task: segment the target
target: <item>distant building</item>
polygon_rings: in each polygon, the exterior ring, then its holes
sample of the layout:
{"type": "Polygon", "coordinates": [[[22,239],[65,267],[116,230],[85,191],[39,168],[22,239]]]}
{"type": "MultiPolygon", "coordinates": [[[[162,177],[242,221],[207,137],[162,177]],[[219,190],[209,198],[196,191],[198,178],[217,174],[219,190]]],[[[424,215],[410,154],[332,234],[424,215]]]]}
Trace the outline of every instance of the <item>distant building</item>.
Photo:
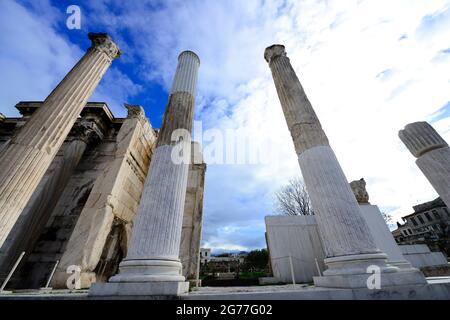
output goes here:
{"type": "MultiPolygon", "coordinates": [[[[448,242],[450,234],[450,210],[440,198],[434,200],[414,206],[413,205],[414,212],[413,213],[403,217],[404,224],[397,223],[398,228],[392,232],[395,239],[398,244],[409,244],[426,243],[430,246],[436,245],[440,242],[448,242]]],[[[449,245],[444,243],[446,253],[448,254],[449,245]]]]}
{"type": "Polygon", "coordinates": [[[209,248],[200,248],[200,263],[203,264],[209,262],[211,258],[211,249],[209,248]]]}

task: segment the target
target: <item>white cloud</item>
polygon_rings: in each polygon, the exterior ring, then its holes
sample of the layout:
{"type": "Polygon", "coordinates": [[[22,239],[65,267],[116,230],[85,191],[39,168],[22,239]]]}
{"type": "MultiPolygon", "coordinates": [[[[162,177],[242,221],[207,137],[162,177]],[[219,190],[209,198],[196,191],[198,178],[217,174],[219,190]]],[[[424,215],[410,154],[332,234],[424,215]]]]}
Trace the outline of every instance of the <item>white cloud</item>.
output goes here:
{"type": "MultiPolygon", "coordinates": [[[[2,32],[0,39],[0,47],[3,48],[0,55],[0,111],[8,116],[18,115],[18,111],[14,107],[17,102],[29,100],[44,100],[53,89],[63,78],[84,53],[78,46],[73,44],[55,30],[56,21],[65,21],[65,11],[62,12],[50,5],[48,1],[34,1],[28,2],[26,7],[12,1],[0,1],[0,28],[2,32]]],[[[122,105],[128,97],[138,93],[142,88],[138,85],[134,84],[129,78],[115,67],[111,67],[107,72],[90,100],[106,101],[116,116],[125,116],[126,112],[122,105]]]]}
{"type": "MultiPolygon", "coordinates": [[[[264,242],[262,223],[252,229],[251,236],[260,239],[252,242],[247,237],[248,229],[239,229],[257,221],[262,221],[263,216],[272,212],[271,195],[275,189],[299,172],[290,136],[287,130],[267,64],[263,59],[264,48],[274,43],[284,44],[293,65],[318,115],[349,180],[366,177],[372,202],[398,217],[410,213],[412,204],[432,199],[436,194],[414,163],[413,158],[398,139],[397,133],[407,123],[427,119],[450,100],[448,88],[450,64],[448,59],[435,57],[449,47],[449,1],[287,1],[205,2],[195,1],[182,4],[176,0],[158,11],[147,12],[142,4],[139,14],[127,15],[126,27],[140,36],[135,38],[142,46],[142,57],[154,68],[150,77],[161,78],[168,88],[172,79],[177,54],[184,49],[192,49],[198,53],[202,62],[200,69],[197,119],[202,119],[204,128],[213,127],[222,130],[245,127],[256,133],[262,129],[270,134],[274,142],[273,152],[278,153],[280,161],[268,165],[254,166],[210,165],[207,174],[205,206],[205,244],[222,248],[263,246],[264,242]],[[390,76],[382,79],[376,76],[387,70],[390,76]],[[232,226],[232,236],[221,227],[232,226]]],[[[445,138],[449,141],[448,121],[443,119],[435,124],[445,138]]],[[[255,144],[259,139],[255,133],[255,144]]]]}
{"type": "MultiPolygon", "coordinates": [[[[256,248],[264,245],[264,215],[272,213],[272,195],[274,190],[300,171],[267,63],[263,59],[264,48],[274,43],[284,44],[293,65],[320,119],[348,179],[366,178],[371,201],[398,217],[410,213],[412,205],[432,199],[436,194],[414,163],[414,159],[398,139],[397,132],[410,122],[428,120],[449,101],[450,54],[446,51],[450,46],[450,1],[371,0],[323,1],[217,1],[123,2],[112,0],[85,3],[86,23],[101,26],[123,42],[124,60],[138,62],[140,78],[159,81],[169,88],[175,69],[177,56],[182,50],[191,49],[199,54],[201,61],[198,88],[196,119],[202,120],[204,129],[215,128],[222,130],[246,128],[255,134],[253,142],[258,145],[265,141],[264,132],[270,136],[272,152],[279,160],[266,165],[209,165],[206,177],[205,202],[204,244],[215,248],[236,249],[256,248]]],[[[59,36],[49,37],[47,31],[39,38],[33,37],[34,47],[43,47],[40,69],[28,71],[33,79],[56,69],[61,76],[81,52],[63,41],[51,52],[51,40],[59,36]]],[[[441,118],[432,124],[450,142],[450,118],[441,118]]],[[[33,95],[43,98],[59,76],[51,75],[33,95]]],[[[21,48],[23,64],[35,65],[29,51],[21,48]]],[[[143,89],[125,81],[113,88],[127,87],[136,92],[143,89]]],[[[13,80],[16,88],[29,80],[24,76],[13,80]]],[[[11,94],[11,104],[25,95],[11,94]]],[[[30,25],[22,33],[25,38],[29,29],[43,27],[30,25]]],[[[24,13],[23,21],[27,22],[28,13],[24,13]]],[[[116,90],[107,90],[104,97],[116,90]]]]}

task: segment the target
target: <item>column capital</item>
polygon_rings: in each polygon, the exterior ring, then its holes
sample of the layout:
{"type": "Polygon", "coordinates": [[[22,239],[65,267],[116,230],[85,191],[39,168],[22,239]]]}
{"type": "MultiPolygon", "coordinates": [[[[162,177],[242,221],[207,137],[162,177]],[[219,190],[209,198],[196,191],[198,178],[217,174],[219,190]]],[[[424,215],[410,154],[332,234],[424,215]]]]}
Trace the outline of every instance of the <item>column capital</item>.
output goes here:
{"type": "Polygon", "coordinates": [[[114,59],[120,56],[121,55],[121,51],[119,47],[112,39],[108,34],[104,33],[95,33],[89,32],[88,36],[92,43],[92,47],[90,48],[95,48],[107,54],[110,59],[114,59]]]}
{"type": "Polygon", "coordinates": [[[428,152],[432,150],[437,149],[448,147],[447,143],[428,122],[414,122],[406,125],[404,129],[399,131],[399,137],[411,153],[417,158],[428,152]]]}
{"type": "Polygon", "coordinates": [[[72,128],[71,133],[73,140],[80,140],[84,142],[88,145],[94,141],[101,140],[103,139],[104,135],[102,131],[95,122],[91,121],[85,121],[81,120],[80,122],[76,122],[72,128]]]}
{"type": "Polygon", "coordinates": [[[145,119],[145,113],[143,107],[139,105],[135,105],[124,103],[125,108],[128,110],[127,117],[128,118],[132,118],[145,119]]]}
{"type": "Polygon", "coordinates": [[[277,44],[273,44],[275,45],[270,46],[265,49],[264,56],[265,60],[270,64],[276,57],[282,56],[286,57],[286,53],[284,45],[277,44]]]}

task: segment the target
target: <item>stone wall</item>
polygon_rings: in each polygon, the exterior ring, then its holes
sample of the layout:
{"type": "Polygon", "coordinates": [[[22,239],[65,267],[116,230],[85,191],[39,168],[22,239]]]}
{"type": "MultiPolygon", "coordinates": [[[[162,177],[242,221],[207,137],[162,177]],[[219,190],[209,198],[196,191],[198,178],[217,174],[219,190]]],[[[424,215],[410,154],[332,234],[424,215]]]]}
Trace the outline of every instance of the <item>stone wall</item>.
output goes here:
{"type": "Polygon", "coordinates": [[[81,287],[90,287],[91,282],[104,281],[117,272],[118,263],[126,254],[128,241],[133,219],[136,214],[150,162],[153,147],[156,141],[156,135],[145,117],[142,109],[130,109],[128,117],[123,123],[117,136],[113,153],[111,159],[96,179],[91,192],[81,213],[52,282],[53,287],[65,288],[68,275],[66,271],[69,266],[74,265],[81,267],[81,287]],[[108,251],[117,252],[109,255],[108,251]]]}
{"type": "Polygon", "coordinates": [[[272,269],[274,277],[283,282],[288,283],[292,283],[291,267],[289,257],[291,257],[293,270],[296,283],[305,283],[312,282],[314,276],[320,275],[315,262],[316,258],[319,264],[319,268],[323,271],[325,267],[323,261],[325,257],[323,246],[318,233],[316,220],[314,216],[294,216],[280,215],[278,216],[265,216],[265,222],[272,269]]]}
{"type": "Polygon", "coordinates": [[[419,268],[429,267],[436,266],[448,265],[447,258],[440,252],[431,252],[426,244],[417,244],[415,245],[400,245],[399,247],[404,256],[414,267],[419,268]]]}
{"type": "MultiPolygon", "coordinates": [[[[44,286],[56,262],[60,262],[50,285],[54,288],[66,288],[68,275],[67,268],[72,265],[80,267],[81,287],[87,288],[94,282],[103,282],[116,273],[119,263],[126,254],[134,217],[137,211],[157,136],[157,130],[152,128],[141,107],[127,104],[128,118],[115,118],[104,103],[88,103],[42,179],[0,250],[0,280],[5,278],[22,251],[27,252],[7,287],[14,288],[38,288],[44,286]]],[[[198,271],[202,221],[203,197],[206,166],[197,143],[193,143],[192,161],[190,165],[180,248],[180,258],[183,263],[183,273],[187,279],[195,279],[198,271]]],[[[2,118],[0,125],[0,149],[20,130],[32,114],[41,106],[42,102],[20,102],[17,106],[22,118],[2,118]]]]}
{"type": "MultiPolygon", "coordinates": [[[[104,103],[88,103],[74,127],[41,181],[36,191],[0,251],[0,274],[5,275],[22,251],[27,252],[9,286],[19,288],[37,288],[44,285],[56,261],[61,260],[52,282],[54,288],[66,288],[66,268],[70,265],[79,265],[82,270],[82,286],[87,287],[94,281],[103,281],[117,270],[118,264],[126,252],[129,233],[139,202],[156,138],[156,132],[145,117],[142,107],[128,106],[129,111],[127,119],[115,119],[104,103]],[[96,132],[96,139],[85,141],[84,148],[73,147],[73,142],[84,139],[87,132],[96,132]],[[78,159],[69,166],[68,160],[74,151],[78,154],[78,159]],[[81,128],[74,128],[82,122],[81,128]],[[63,171],[64,175],[56,174],[63,171]]],[[[0,142],[7,143],[11,137],[26,121],[30,114],[40,107],[40,102],[26,102],[16,105],[23,116],[22,118],[7,118],[0,124],[0,142]]]]}

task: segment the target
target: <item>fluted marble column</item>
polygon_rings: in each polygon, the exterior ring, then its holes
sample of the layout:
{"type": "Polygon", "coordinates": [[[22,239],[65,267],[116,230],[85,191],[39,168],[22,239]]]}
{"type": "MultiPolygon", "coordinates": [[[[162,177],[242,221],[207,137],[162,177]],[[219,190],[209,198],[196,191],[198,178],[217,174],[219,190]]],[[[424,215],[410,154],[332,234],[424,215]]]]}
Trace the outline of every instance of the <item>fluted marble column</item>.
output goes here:
{"type": "Polygon", "coordinates": [[[92,40],[92,45],[87,52],[44,101],[43,105],[34,113],[17,135],[10,142],[0,156],[0,246],[2,245],[17,219],[24,208],[63,142],[71,129],[77,118],[105,72],[111,64],[113,59],[120,55],[120,50],[107,34],[90,33],[88,37],[92,40]]]}
{"type": "MultiPolygon", "coordinates": [[[[188,161],[178,164],[174,163],[172,159],[172,153],[176,143],[171,137],[174,130],[179,129],[184,129],[191,132],[198,70],[200,62],[198,56],[190,51],[184,51],[179,56],[179,60],[161,130],[158,137],[157,145],[154,151],[137,215],[134,224],[127,256],[121,263],[119,274],[111,278],[106,285],[94,285],[91,290],[91,295],[177,295],[187,292],[188,284],[182,274],[182,266],[179,259],[180,242],[189,165],[188,161]]],[[[187,145],[190,151],[190,140],[187,145]]]]}
{"type": "Polygon", "coordinates": [[[1,275],[9,272],[22,251],[26,252],[25,260],[31,252],[42,230],[45,226],[66,185],[81,159],[88,145],[93,141],[97,141],[103,137],[101,130],[94,123],[82,122],[76,123],[72,129],[73,135],[73,140],[63,145],[62,150],[62,156],[56,157],[46,174],[42,179],[13,228],[0,250],[0,279],[2,279],[1,275]]]}
{"type": "MultiPolygon", "coordinates": [[[[317,286],[347,288],[367,287],[367,267],[371,265],[377,265],[382,273],[395,273],[399,269],[386,264],[387,256],[377,248],[375,241],[363,217],[358,204],[336,157],[330,146],[326,135],[293,69],[282,45],[274,45],[266,48],[264,56],[270,67],[280,101],[294,144],[302,174],[315,212],[319,231],[321,236],[326,254],[325,262],[328,268],[324,273],[324,277],[315,277],[314,281],[317,286]]],[[[382,276],[383,285],[392,285],[390,277],[382,276]]],[[[412,280],[413,283],[424,283],[424,278],[419,275],[419,279],[412,280]]]]}
{"type": "Polygon", "coordinates": [[[406,125],[404,129],[399,132],[399,137],[416,159],[416,163],[425,176],[447,206],[450,207],[450,149],[447,143],[436,131],[431,125],[426,122],[417,122],[406,125]]]}

